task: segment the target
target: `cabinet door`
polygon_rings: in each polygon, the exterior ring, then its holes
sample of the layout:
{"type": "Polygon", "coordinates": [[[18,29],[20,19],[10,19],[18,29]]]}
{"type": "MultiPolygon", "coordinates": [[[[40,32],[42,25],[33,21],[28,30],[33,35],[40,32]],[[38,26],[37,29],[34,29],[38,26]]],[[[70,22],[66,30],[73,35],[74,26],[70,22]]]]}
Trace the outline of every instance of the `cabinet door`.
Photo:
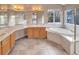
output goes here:
{"type": "Polygon", "coordinates": [[[1,41],[0,43],[0,56],[1,54],[1,41]]]}
{"type": "Polygon", "coordinates": [[[15,44],[15,40],[16,38],[15,33],[12,33],[10,36],[10,45],[12,49],[14,45],[15,44]]]}
{"type": "Polygon", "coordinates": [[[40,36],[39,35],[40,28],[39,27],[35,27],[34,30],[34,38],[39,39],[40,36]]]}
{"type": "Polygon", "coordinates": [[[8,37],[2,41],[2,54],[4,55],[9,53],[10,49],[10,36],[8,37]]]}
{"type": "Polygon", "coordinates": [[[34,29],[32,28],[27,28],[27,34],[29,39],[35,38],[33,37],[34,33],[33,34],[34,29]]]}
{"type": "Polygon", "coordinates": [[[46,39],[47,37],[47,33],[45,29],[45,27],[41,27],[40,30],[40,39],[46,39]]]}

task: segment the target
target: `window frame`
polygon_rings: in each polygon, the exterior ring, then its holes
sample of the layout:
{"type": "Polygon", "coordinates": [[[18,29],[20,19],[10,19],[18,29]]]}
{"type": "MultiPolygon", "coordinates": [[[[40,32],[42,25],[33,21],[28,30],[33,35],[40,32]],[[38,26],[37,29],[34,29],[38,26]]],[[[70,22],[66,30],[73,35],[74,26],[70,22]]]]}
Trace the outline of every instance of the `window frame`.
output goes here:
{"type": "Polygon", "coordinates": [[[51,22],[49,22],[49,14],[48,17],[48,23],[60,23],[61,21],[61,9],[49,9],[48,11],[48,15],[49,13],[53,13],[53,21],[51,22]],[[56,16],[56,11],[59,11],[59,22],[56,22],[55,16],[56,18],[55,14],[56,16]]]}
{"type": "Polygon", "coordinates": [[[71,8],[69,8],[65,10],[65,18],[64,22],[67,24],[74,25],[74,17],[73,12],[74,10],[71,8]],[[73,23],[68,23],[67,20],[68,22],[67,17],[67,11],[68,9],[72,9],[72,21],[73,23]]]}

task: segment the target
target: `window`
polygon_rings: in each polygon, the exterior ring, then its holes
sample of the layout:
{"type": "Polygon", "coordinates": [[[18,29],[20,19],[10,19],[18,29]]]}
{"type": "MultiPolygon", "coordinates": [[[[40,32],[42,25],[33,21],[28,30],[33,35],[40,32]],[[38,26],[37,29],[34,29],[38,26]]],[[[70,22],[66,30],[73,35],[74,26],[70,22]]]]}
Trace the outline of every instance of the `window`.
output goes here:
{"type": "Polygon", "coordinates": [[[58,9],[54,9],[52,10],[48,10],[48,22],[60,22],[60,10],[58,9]]]}
{"type": "Polygon", "coordinates": [[[67,29],[74,32],[74,28],[73,30],[74,26],[74,13],[73,15],[74,9],[69,8],[65,10],[66,12],[66,16],[65,14],[66,18],[66,23],[65,24],[67,29]]]}
{"type": "Polygon", "coordinates": [[[67,23],[73,24],[74,22],[73,10],[74,9],[68,9],[66,10],[67,14],[67,23]]]}
{"type": "Polygon", "coordinates": [[[48,15],[48,22],[53,22],[53,12],[49,12],[48,15]]]}
{"type": "Polygon", "coordinates": [[[76,20],[75,18],[76,24],[76,33],[75,31],[76,37],[76,46],[75,44],[76,48],[76,54],[79,54],[79,48],[78,50],[79,45],[77,41],[79,40],[79,9],[76,9],[76,18],[75,16],[76,20]]]}
{"type": "Polygon", "coordinates": [[[55,11],[55,22],[60,22],[60,15],[59,11],[55,11]]]}

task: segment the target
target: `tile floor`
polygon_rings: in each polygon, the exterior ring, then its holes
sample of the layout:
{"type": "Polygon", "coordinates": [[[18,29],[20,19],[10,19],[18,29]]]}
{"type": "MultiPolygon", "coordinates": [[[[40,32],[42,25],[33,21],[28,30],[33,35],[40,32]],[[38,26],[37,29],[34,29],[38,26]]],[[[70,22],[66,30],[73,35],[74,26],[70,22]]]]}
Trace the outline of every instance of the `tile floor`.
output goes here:
{"type": "Polygon", "coordinates": [[[31,39],[24,38],[17,40],[14,47],[10,53],[8,54],[11,55],[67,55],[67,54],[62,47],[53,42],[51,42],[47,40],[43,39],[45,40],[41,39],[31,39]]]}

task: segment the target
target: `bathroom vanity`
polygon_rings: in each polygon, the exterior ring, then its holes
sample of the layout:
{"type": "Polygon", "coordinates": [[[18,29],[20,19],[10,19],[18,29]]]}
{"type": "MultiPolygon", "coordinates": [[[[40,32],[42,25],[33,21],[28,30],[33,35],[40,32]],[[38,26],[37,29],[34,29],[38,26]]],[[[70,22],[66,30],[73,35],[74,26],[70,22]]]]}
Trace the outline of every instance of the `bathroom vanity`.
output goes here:
{"type": "Polygon", "coordinates": [[[30,27],[26,29],[28,38],[31,39],[46,39],[47,35],[45,28],[46,29],[45,27],[30,27]]]}
{"type": "Polygon", "coordinates": [[[17,39],[21,38],[25,36],[25,34],[28,36],[29,39],[46,39],[47,38],[47,33],[45,29],[47,28],[44,26],[43,25],[35,25],[33,26],[33,25],[28,25],[27,27],[26,25],[17,25],[17,26],[13,26],[13,27],[7,27],[7,29],[5,27],[4,32],[3,29],[2,30],[0,30],[0,32],[2,34],[4,33],[4,35],[0,35],[0,53],[1,55],[6,55],[9,54],[13,47],[13,48],[17,39]],[[24,33],[25,33],[24,35],[20,35],[20,38],[19,35],[17,35],[17,34],[20,34],[19,32],[22,30],[24,30],[24,33]],[[3,32],[2,32],[3,31],[3,32]],[[19,31],[19,32],[18,31],[19,31]],[[6,32],[6,33],[5,32],[6,32]],[[18,32],[18,33],[17,32],[18,32]],[[17,33],[17,34],[16,34],[17,33]],[[18,38],[17,38],[18,37],[18,38]]]}

